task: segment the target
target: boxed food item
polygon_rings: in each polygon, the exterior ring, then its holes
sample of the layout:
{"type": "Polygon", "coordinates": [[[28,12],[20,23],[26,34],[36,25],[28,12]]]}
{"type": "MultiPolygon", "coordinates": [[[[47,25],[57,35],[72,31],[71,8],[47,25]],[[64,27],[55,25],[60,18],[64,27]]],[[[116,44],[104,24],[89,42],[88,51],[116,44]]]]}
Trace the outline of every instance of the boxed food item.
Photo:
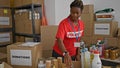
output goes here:
{"type": "Polygon", "coordinates": [[[11,10],[9,9],[5,9],[1,8],[0,11],[0,28],[12,28],[12,19],[11,10]]]}
{"type": "Polygon", "coordinates": [[[19,43],[12,44],[7,46],[7,60],[9,64],[16,68],[37,68],[38,59],[41,58],[42,58],[42,44],[33,42],[27,42],[25,43],[21,42],[17,42],[19,43]]]}

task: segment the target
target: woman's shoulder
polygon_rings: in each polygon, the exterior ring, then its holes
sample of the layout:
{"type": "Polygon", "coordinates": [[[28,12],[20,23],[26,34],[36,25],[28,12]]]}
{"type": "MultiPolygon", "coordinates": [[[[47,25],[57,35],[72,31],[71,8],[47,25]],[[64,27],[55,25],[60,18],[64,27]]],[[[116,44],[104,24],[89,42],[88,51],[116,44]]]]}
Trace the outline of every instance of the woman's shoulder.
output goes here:
{"type": "Polygon", "coordinates": [[[61,24],[67,24],[68,22],[68,18],[64,18],[60,23],[61,24]]]}

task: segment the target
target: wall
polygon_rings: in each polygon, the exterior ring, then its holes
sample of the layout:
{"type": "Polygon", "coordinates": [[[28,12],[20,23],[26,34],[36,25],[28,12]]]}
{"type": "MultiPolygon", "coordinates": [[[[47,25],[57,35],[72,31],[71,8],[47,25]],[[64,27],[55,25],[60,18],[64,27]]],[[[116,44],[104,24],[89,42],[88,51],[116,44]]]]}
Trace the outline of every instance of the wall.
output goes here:
{"type": "Polygon", "coordinates": [[[54,24],[55,24],[55,0],[44,0],[45,5],[46,17],[49,25],[54,24]]]}
{"type": "Polygon", "coordinates": [[[70,8],[69,7],[70,3],[74,0],[45,0],[45,4],[46,10],[45,8],[46,12],[46,16],[48,21],[48,25],[58,25],[60,21],[68,16],[70,12],[69,13],[70,8]]]}
{"type": "MultiPolygon", "coordinates": [[[[49,26],[50,25],[58,25],[61,20],[69,15],[69,12],[70,8],[69,7],[70,3],[74,0],[45,0],[46,12],[46,14],[49,26]]],[[[100,9],[108,8],[112,8],[115,9],[115,20],[119,22],[119,28],[120,26],[120,18],[119,20],[120,16],[120,12],[119,14],[120,9],[119,6],[120,0],[83,0],[83,3],[86,4],[94,4],[94,7],[95,11],[96,11],[100,9]]]]}

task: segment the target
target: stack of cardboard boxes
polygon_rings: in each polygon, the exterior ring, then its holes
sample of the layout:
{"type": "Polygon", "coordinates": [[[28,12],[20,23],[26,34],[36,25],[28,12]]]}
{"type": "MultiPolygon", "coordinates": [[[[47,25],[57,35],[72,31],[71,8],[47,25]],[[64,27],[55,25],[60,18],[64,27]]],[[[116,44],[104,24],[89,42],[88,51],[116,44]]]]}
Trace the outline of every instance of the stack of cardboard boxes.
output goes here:
{"type": "Polygon", "coordinates": [[[0,1],[0,45],[4,45],[12,43],[12,22],[11,15],[10,4],[10,0],[5,0],[7,1],[1,0],[0,1]]]}
{"type": "Polygon", "coordinates": [[[83,38],[82,36],[82,40],[84,40],[86,44],[86,45],[90,46],[90,44],[96,44],[98,39],[103,39],[107,38],[108,42],[107,41],[108,45],[113,46],[119,46],[117,44],[117,40],[118,42],[116,35],[117,37],[118,24],[119,23],[115,21],[107,22],[99,22],[95,21],[94,12],[94,6],[92,5],[84,5],[84,8],[83,13],[81,17],[81,18],[84,22],[85,25],[84,36],[83,38]]]}
{"type": "Polygon", "coordinates": [[[12,65],[14,68],[37,68],[38,60],[40,58],[42,58],[42,44],[38,43],[30,42],[22,43],[24,42],[18,42],[7,46],[7,60],[8,64],[12,65]]]}
{"type": "Polygon", "coordinates": [[[92,34],[93,36],[93,28],[94,24],[93,26],[94,22],[94,6],[92,5],[84,5],[84,7],[81,17],[81,19],[84,23],[84,29],[85,27],[84,32],[84,37],[82,37],[82,41],[83,39],[87,45],[90,45],[91,39],[92,34]]]}
{"type": "MultiPolygon", "coordinates": [[[[41,9],[40,8],[36,9],[33,10],[35,10],[32,17],[32,13],[31,10],[32,8],[28,9],[24,9],[16,10],[15,13],[15,32],[21,34],[32,35],[33,33],[33,23],[32,25],[33,21],[32,18],[33,18],[35,23],[34,24],[35,28],[34,32],[35,30],[35,34],[40,34],[41,19],[41,9]]],[[[26,7],[28,6],[31,7],[33,3],[34,6],[34,4],[37,5],[42,5],[44,0],[14,0],[14,7],[16,8],[20,7],[18,8],[23,7],[27,6],[26,7]]],[[[28,41],[32,41],[33,39],[33,38],[22,36],[16,36],[16,41],[18,42],[20,42],[25,41],[23,42],[28,41]],[[18,39],[21,38],[20,40],[18,39]]]]}

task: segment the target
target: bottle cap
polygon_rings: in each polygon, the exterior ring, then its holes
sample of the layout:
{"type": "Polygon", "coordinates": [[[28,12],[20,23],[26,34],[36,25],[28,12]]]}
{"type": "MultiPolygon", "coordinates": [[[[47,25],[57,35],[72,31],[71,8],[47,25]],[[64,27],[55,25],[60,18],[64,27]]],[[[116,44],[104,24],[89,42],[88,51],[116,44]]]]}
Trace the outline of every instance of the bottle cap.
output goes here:
{"type": "Polygon", "coordinates": [[[99,54],[100,52],[98,50],[94,50],[94,54],[99,54]]]}

